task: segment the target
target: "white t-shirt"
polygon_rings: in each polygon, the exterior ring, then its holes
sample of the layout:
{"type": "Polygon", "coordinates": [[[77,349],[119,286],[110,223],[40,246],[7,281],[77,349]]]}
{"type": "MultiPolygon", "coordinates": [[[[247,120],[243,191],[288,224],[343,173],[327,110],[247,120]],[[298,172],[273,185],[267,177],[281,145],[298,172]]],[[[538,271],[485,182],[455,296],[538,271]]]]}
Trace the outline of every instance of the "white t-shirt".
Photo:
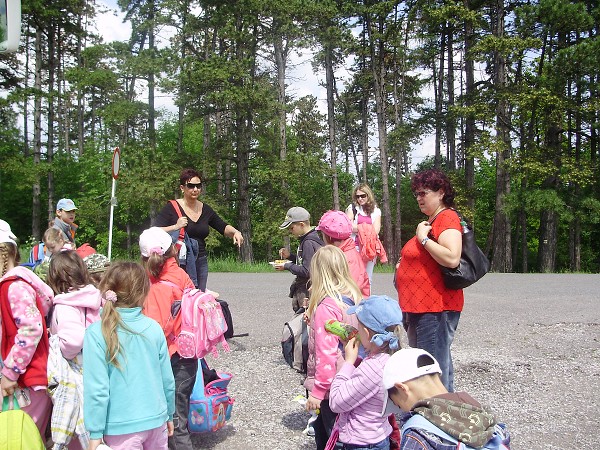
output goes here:
{"type": "MultiPolygon", "coordinates": [[[[354,214],[353,224],[356,225],[358,224],[358,216],[360,215],[364,217],[370,217],[363,210],[362,206],[354,205],[356,209],[356,214],[354,214]]],[[[375,207],[373,211],[370,216],[372,223],[375,218],[383,216],[379,207],[375,207]]],[[[353,211],[353,204],[350,204],[346,211],[353,211]]],[[[351,238],[356,240],[356,233],[352,233],[351,238]]]]}

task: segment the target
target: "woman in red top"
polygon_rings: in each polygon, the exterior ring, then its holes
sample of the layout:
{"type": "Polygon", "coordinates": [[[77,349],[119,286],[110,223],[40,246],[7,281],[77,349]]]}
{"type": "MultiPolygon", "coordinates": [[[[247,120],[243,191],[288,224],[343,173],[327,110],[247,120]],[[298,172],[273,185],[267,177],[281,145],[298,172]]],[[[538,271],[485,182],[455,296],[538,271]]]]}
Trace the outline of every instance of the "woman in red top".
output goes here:
{"type": "Polygon", "coordinates": [[[459,266],[462,244],[462,230],[459,217],[451,208],[454,203],[455,193],[446,175],[438,169],[430,169],[415,174],[412,179],[411,188],[421,211],[428,218],[418,224],[415,235],[402,248],[401,257],[396,270],[396,285],[399,295],[400,306],[405,316],[404,324],[411,346],[426,350],[433,355],[439,363],[442,370],[442,380],[448,391],[453,392],[453,367],[450,349],[464,303],[463,291],[446,289],[439,265],[451,268],[459,266]]]}

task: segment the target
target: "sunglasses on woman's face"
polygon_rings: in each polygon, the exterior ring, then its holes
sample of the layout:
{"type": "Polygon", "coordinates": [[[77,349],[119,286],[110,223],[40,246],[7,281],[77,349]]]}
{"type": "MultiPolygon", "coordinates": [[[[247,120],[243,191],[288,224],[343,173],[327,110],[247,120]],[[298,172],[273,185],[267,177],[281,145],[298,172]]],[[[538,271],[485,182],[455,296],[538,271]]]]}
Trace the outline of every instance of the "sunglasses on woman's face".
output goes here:
{"type": "Polygon", "coordinates": [[[195,183],[187,182],[186,185],[187,188],[191,190],[192,190],[195,188],[199,190],[201,189],[202,185],[202,183],[195,183]]]}
{"type": "Polygon", "coordinates": [[[367,198],[367,194],[356,194],[356,198],[359,199],[365,199],[367,198]]]}
{"type": "Polygon", "coordinates": [[[413,192],[413,196],[416,198],[424,197],[428,194],[434,191],[428,190],[423,190],[421,191],[413,192]]]}

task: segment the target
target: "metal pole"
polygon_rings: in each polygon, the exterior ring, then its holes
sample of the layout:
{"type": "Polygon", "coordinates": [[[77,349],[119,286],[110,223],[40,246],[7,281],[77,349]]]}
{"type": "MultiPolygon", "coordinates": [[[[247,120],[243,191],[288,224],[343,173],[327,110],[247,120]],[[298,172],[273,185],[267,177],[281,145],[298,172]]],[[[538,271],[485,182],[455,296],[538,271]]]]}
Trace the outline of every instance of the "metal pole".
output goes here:
{"type": "Polygon", "coordinates": [[[111,196],[110,216],[109,223],[109,233],[108,250],[108,254],[107,256],[109,261],[111,260],[112,246],[113,219],[114,213],[114,208],[116,204],[116,199],[115,195],[116,187],[116,179],[113,177],[112,183],[111,196]]]}

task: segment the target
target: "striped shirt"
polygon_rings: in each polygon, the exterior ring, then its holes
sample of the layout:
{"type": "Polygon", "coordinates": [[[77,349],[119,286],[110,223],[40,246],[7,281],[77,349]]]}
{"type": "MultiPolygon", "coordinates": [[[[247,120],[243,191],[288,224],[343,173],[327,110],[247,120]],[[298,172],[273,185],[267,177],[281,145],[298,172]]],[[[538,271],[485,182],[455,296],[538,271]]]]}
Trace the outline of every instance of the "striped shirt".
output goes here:
{"type": "Polygon", "coordinates": [[[387,417],[381,417],[384,397],[388,393],[383,389],[382,378],[384,366],[389,357],[388,353],[378,353],[364,359],[357,368],[348,363],[344,364],[333,380],[330,391],[329,402],[331,410],[339,414],[338,424],[339,428],[339,441],[348,444],[370,444],[377,443],[389,436],[392,430],[387,417]]]}

